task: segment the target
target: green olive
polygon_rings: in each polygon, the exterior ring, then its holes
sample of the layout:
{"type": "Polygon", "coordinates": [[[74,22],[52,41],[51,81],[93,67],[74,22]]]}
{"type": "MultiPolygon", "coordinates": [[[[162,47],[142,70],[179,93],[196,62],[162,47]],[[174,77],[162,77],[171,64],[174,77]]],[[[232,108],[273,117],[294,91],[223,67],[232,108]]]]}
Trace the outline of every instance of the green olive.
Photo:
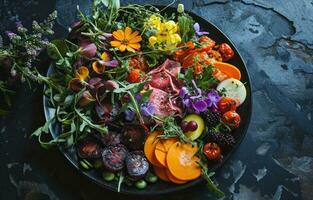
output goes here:
{"type": "Polygon", "coordinates": [[[80,164],[82,168],[86,169],[87,170],[90,168],[88,164],[89,163],[87,163],[83,160],[78,162],[80,163],[80,164]]]}
{"type": "Polygon", "coordinates": [[[103,164],[102,160],[98,159],[100,160],[95,160],[93,164],[94,168],[98,169],[102,167],[103,165],[103,164]]]}
{"type": "Polygon", "coordinates": [[[115,174],[110,172],[106,172],[106,171],[102,173],[102,176],[105,181],[110,181],[114,180],[115,176],[115,174]]]}
{"type": "Polygon", "coordinates": [[[152,173],[150,172],[149,171],[145,178],[147,182],[153,183],[157,182],[158,179],[159,178],[152,173]]]}
{"type": "Polygon", "coordinates": [[[144,189],[147,185],[146,181],[142,180],[140,180],[136,182],[135,185],[138,189],[144,189]]]}

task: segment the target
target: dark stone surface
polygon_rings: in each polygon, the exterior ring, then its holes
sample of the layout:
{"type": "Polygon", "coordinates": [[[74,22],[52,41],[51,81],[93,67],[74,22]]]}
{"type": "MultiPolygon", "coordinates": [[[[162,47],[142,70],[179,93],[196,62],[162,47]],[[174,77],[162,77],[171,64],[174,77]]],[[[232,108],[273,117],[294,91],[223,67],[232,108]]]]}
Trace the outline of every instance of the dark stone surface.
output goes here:
{"type": "MultiPolygon", "coordinates": [[[[276,1],[260,0],[256,1],[248,0],[233,1],[229,0],[199,0],[191,1],[185,0],[185,7],[215,24],[230,37],[245,59],[252,79],[254,104],[252,120],[247,135],[242,144],[227,164],[217,171],[215,178],[227,195],[226,199],[263,199],[312,199],[313,193],[313,124],[312,120],[313,106],[313,0],[294,0],[276,1]]],[[[71,199],[75,200],[84,199],[147,199],[117,194],[103,189],[90,182],[71,167],[56,148],[44,150],[33,140],[29,138],[29,134],[38,126],[44,122],[40,90],[32,94],[29,89],[23,88],[17,93],[11,114],[0,121],[0,173],[1,177],[0,186],[0,199],[71,199]]],[[[0,0],[0,34],[14,26],[13,22],[20,19],[28,26],[33,19],[40,20],[46,17],[48,13],[55,9],[59,11],[59,25],[57,35],[62,35],[66,32],[65,27],[76,17],[76,5],[79,4],[81,9],[88,11],[90,0],[58,0],[54,1],[36,0],[17,1],[0,0]]],[[[156,197],[155,199],[214,199],[203,184],[179,193],[165,196],[156,197]]],[[[158,1],[130,0],[125,2],[168,4],[167,0],[158,1]]]]}

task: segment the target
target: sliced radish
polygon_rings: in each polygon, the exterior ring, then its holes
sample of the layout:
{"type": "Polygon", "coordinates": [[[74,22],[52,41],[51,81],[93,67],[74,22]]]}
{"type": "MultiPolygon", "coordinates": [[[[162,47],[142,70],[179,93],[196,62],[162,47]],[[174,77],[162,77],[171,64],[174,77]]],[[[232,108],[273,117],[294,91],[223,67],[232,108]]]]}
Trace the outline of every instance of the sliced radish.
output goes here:
{"type": "Polygon", "coordinates": [[[219,83],[218,87],[217,85],[217,90],[221,92],[221,91],[228,97],[239,100],[239,105],[240,105],[245,101],[247,93],[244,84],[240,81],[236,79],[232,78],[229,78],[219,83]]]}

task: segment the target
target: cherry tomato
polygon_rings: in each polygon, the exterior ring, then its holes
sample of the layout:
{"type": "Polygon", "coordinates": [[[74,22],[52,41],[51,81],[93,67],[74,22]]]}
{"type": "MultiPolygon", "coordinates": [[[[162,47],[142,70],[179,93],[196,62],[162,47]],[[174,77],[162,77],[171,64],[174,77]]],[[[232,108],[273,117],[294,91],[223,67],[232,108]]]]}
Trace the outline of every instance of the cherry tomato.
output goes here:
{"type": "Polygon", "coordinates": [[[218,104],[218,107],[221,112],[224,113],[228,111],[235,111],[237,107],[237,101],[232,98],[226,97],[222,97],[218,104]]]}
{"type": "Polygon", "coordinates": [[[224,43],[222,43],[219,47],[218,51],[219,51],[223,59],[223,61],[227,61],[233,57],[234,55],[234,53],[232,49],[228,44],[224,43]]]}
{"type": "Polygon", "coordinates": [[[209,160],[217,160],[221,158],[221,150],[219,146],[215,143],[208,143],[204,145],[203,150],[204,153],[209,160]]]}
{"type": "Polygon", "coordinates": [[[222,117],[222,121],[226,124],[231,128],[234,129],[234,128],[238,128],[240,124],[241,119],[239,114],[235,111],[228,111],[224,113],[222,117]]]}
{"type": "Polygon", "coordinates": [[[155,74],[152,77],[150,84],[152,86],[159,89],[164,89],[169,86],[170,83],[170,79],[169,75],[164,72],[159,73],[155,74]]]}

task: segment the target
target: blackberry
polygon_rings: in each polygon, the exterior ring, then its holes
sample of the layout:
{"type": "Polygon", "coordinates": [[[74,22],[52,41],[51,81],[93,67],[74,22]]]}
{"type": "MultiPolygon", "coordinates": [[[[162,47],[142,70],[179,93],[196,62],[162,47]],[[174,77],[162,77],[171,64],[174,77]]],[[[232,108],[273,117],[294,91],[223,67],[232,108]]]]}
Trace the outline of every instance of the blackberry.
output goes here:
{"type": "Polygon", "coordinates": [[[234,146],[235,145],[235,141],[234,137],[230,134],[225,134],[218,132],[213,129],[210,129],[208,135],[208,142],[214,142],[218,144],[221,148],[223,152],[227,152],[231,150],[234,146]]]}
{"type": "Polygon", "coordinates": [[[205,113],[204,114],[204,118],[206,122],[209,127],[213,127],[217,125],[220,121],[221,116],[220,112],[213,112],[209,111],[205,113]]]}
{"type": "Polygon", "coordinates": [[[220,132],[225,134],[229,134],[231,131],[231,130],[227,125],[223,124],[221,124],[218,129],[219,129],[220,132]]]}

